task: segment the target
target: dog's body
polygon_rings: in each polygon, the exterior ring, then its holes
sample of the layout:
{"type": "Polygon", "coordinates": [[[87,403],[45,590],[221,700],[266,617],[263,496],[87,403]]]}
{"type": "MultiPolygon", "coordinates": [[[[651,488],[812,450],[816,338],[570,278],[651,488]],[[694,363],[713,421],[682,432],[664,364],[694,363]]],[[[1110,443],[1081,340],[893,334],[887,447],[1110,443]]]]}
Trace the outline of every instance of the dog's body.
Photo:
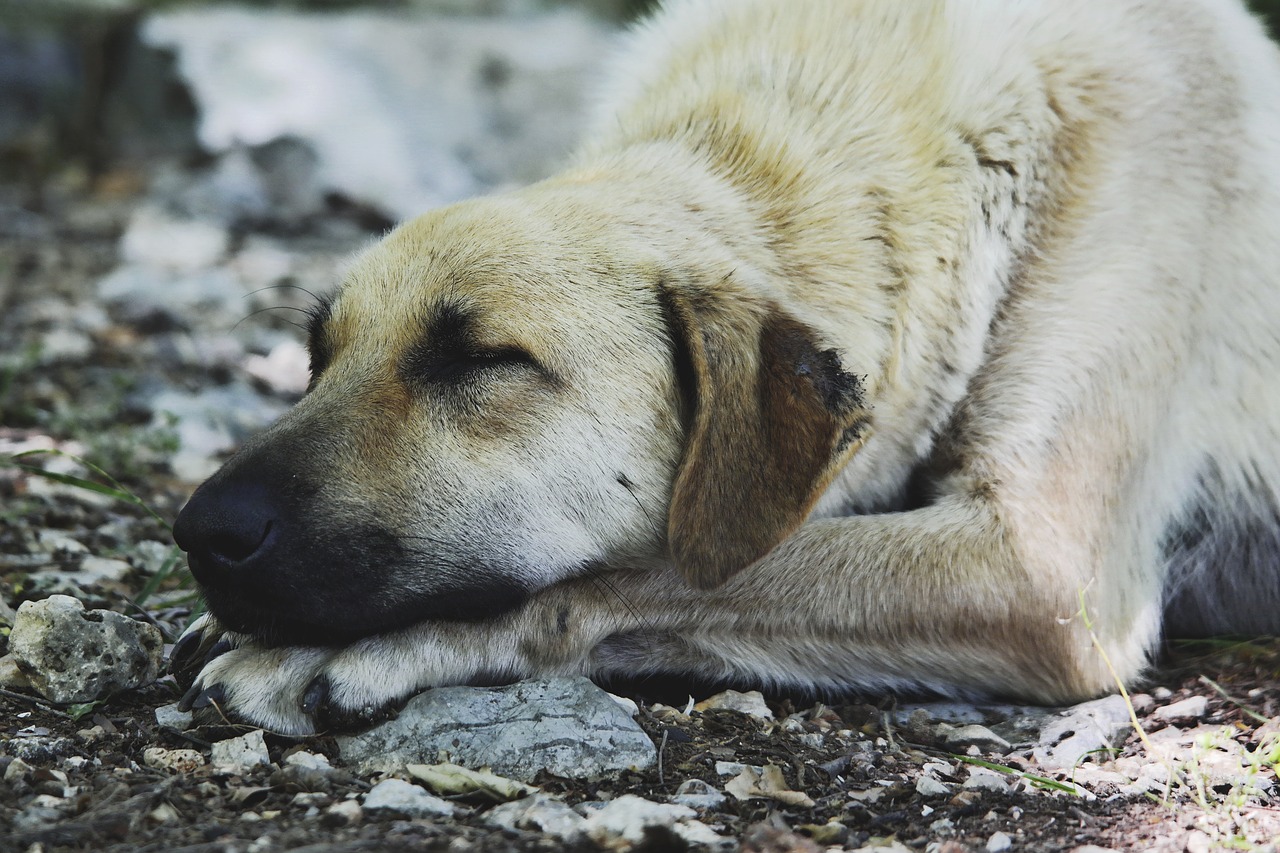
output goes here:
{"type": "Polygon", "coordinates": [[[375,711],[427,685],[560,673],[612,676],[662,672],[833,691],[865,686],[1005,695],[1052,703],[1099,695],[1140,674],[1161,634],[1280,631],[1280,56],[1235,0],[1080,0],[1072,3],[726,0],[678,3],[633,35],[613,73],[612,95],[578,161],[563,175],[506,196],[464,203],[407,223],[369,251],[312,326],[313,388],[294,411],[239,454],[193,498],[176,528],[216,616],[192,636],[231,629],[234,648],[207,664],[192,696],[281,731],[308,732],[329,718],[375,711]]]}

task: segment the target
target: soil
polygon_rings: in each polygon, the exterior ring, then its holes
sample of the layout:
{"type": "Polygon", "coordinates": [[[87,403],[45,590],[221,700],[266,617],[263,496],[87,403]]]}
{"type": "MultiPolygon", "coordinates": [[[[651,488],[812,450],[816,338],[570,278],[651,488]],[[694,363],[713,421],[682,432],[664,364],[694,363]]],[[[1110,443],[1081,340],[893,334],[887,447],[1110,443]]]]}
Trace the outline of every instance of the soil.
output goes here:
{"type": "MultiPolygon", "coordinates": [[[[1273,794],[1248,796],[1226,784],[1199,790],[1195,777],[1148,795],[1126,794],[1104,783],[1088,784],[1090,796],[1076,796],[1018,779],[1007,793],[962,788],[967,769],[957,758],[886,722],[894,699],[872,695],[829,707],[770,696],[774,721],[727,710],[683,713],[640,696],[639,722],[661,748],[658,767],[590,782],[545,777],[535,780],[543,790],[574,804],[632,794],[663,802],[687,779],[702,779],[719,791],[731,777],[717,773],[716,762],[780,766],[789,788],[809,795],[813,807],[730,797],[700,819],[748,851],[805,851],[898,843],[898,849],[949,851],[1000,849],[1005,832],[1013,850],[1069,850],[1086,845],[1125,850],[1273,849],[1280,836],[1280,809],[1273,794]],[[923,796],[915,785],[930,762],[947,792],[923,796]]],[[[280,762],[299,742],[267,736],[274,764],[239,775],[220,774],[205,766],[185,773],[153,768],[142,757],[149,747],[208,749],[210,742],[235,733],[224,726],[182,732],[157,725],[154,709],[179,697],[182,687],[171,675],[146,688],[73,710],[52,706],[28,691],[5,689],[0,700],[0,850],[331,851],[363,850],[536,851],[627,849],[621,842],[563,841],[538,833],[485,827],[483,803],[461,801],[472,810],[457,820],[413,820],[371,817],[349,825],[326,808],[366,791],[374,780],[342,773],[320,778],[283,769],[280,762]]],[[[10,359],[0,378],[0,438],[89,452],[161,519],[172,519],[193,486],[172,476],[148,412],[130,409],[130,392],[143,378],[197,390],[226,380],[168,365],[143,346],[148,336],[171,330],[113,323],[94,331],[85,354],[48,361],[23,356],[48,326],[36,313],[17,309],[53,297],[75,306],[93,298],[93,284],[117,264],[119,236],[147,181],[141,173],[120,173],[41,187],[0,189],[0,355],[10,359]]],[[[51,592],[49,559],[31,556],[41,531],[63,531],[101,555],[127,555],[139,541],[168,541],[165,526],[142,507],[45,480],[0,458],[0,600],[12,607],[51,592]]],[[[1151,680],[1141,722],[1148,732],[1160,727],[1152,710],[1196,694],[1208,697],[1208,709],[1195,723],[1221,725],[1250,753],[1274,743],[1280,709],[1280,644],[1256,642],[1175,648],[1151,680]]],[[[74,591],[92,607],[107,607],[157,623],[170,643],[197,603],[184,573],[176,572],[138,602],[151,577],[138,569],[119,581],[85,582],[74,591]]],[[[680,850],[686,845],[670,832],[653,829],[635,850],[680,850]]],[[[1136,730],[1117,756],[1151,760],[1136,730]]],[[[318,737],[301,743],[309,751],[333,753],[332,742],[318,737]]],[[[1029,766],[1018,756],[983,755],[1016,769],[1029,766]]],[[[53,566],[74,572],[77,554],[59,554],[53,566]]],[[[289,239],[314,240],[316,232],[303,229],[289,239]]]]}

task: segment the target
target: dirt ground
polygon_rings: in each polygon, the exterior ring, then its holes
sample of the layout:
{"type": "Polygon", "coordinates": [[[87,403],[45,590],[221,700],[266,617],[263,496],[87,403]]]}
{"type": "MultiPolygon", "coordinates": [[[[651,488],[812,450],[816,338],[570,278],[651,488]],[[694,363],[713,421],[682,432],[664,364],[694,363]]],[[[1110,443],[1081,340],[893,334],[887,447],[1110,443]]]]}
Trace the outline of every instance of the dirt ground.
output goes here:
{"type": "MultiPolygon", "coordinates": [[[[729,778],[717,772],[717,762],[780,766],[788,788],[808,795],[813,806],[732,797],[699,815],[702,822],[749,851],[804,851],[885,846],[901,850],[1070,850],[1091,845],[1119,850],[1275,849],[1280,835],[1280,804],[1275,795],[1215,781],[1187,764],[1165,788],[1138,795],[1095,775],[1078,796],[1015,774],[1029,766],[1019,756],[981,755],[1007,767],[1008,791],[962,787],[969,765],[909,729],[889,725],[892,697],[867,696],[824,707],[771,696],[772,721],[729,710],[683,714],[640,695],[640,723],[661,748],[658,767],[590,782],[541,777],[538,786],[572,805],[633,794],[662,802],[687,779],[700,778],[719,791],[729,778]],[[942,788],[920,792],[925,764],[942,788]]],[[[280,764],[297,743],[268,736],[273,764],[236,776],[201,767],[181,773],[148,766],[142,752],[150,747],[208,749],[228,728],[179,731],[157,725],[153,709],[179,697],[182,686],[169,676],[153,685],[85,708],[54,707],[27,691],[4,689],[0,701],[0,850],[329,851],[365,850],[532,851],[628,849],[621,840],[565,842],[541,833],[486,827],[484,802],[461,800],[470,810],[455,820],[371,817],[349,824],[327,806],[368,791],[373,780],[343,772],[317,777],[280,764]]],[[[178,331],[158,319],[96,324],[82,345],[54,358],[40,352],[60,312],[93,301],[94,283],[118,264],[120,235],[146,184],[146,175],[119,172],[90,180],[73,175],[39,188],[0,187],[0,439],[12,446],[53,446],[88,456],[135,494],[161,519],[172,519],[194,485],[175,478],[168,464],[174,441],[137,400],[141,385],[160,382],[191,391],[228,382],[169,360],[150,342],[200,336],[199,317],[178,331]]],[[[196,602],[182,571],[155,584],[136,555],[138,542],[167,542],[166,526],[143,507],[46,480],[0,457],[0,600],[10,608],[72,585],[88,606],[105,607],[151,621],[172,641],[196,602]],[[94,555],[120,557],[138,565],[122,578],[76,582],[80,553],[41,553],[36,545],[47,531],[68,535],[94,555]]],[[[1193,724],[1218,726],[1260,764],[1260,778],[1274,782],[1280,709],[1280,645],[1254,641],[1176,648],[1148,686],[1139,720],[1149,734],[1162,726],[1154,710],[1196,695],[1208,697],[1207,709],[1193,724]]],[[[1123,758],[1154,762],[1136,730],[1117,755],[1091,760],[1104,769],[1123,758]]],[[[368,224],[337,206],[330,214],[353,245],[366,237],[368,224]]],[[[631,850],[680,850],[687,845],[669,831],[653,830],[631,850]]],[[[335,233],[332,222],[272,237],[301,246],[335,233]]],[[[289,311],[249,319],[286,328],[289,311]]],[[[307,750],[333,753],[331,741],[318,737],[302,744],[307,750]]]]}

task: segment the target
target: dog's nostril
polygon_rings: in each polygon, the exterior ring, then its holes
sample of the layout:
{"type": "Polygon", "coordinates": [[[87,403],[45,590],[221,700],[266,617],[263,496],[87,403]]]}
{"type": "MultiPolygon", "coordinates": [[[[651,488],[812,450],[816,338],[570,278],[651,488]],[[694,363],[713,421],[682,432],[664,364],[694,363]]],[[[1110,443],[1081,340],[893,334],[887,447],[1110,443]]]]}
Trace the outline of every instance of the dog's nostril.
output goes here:
{"type": "Polygon", "coordinates": [[[239,563],[253,556],[262,546],[269,536],[273,522],[268,520],[259,533],[254,535],[248,531],[222,532],[212,535],[207,542],[207,552],[214,558],[229,563],[239,563]]]}

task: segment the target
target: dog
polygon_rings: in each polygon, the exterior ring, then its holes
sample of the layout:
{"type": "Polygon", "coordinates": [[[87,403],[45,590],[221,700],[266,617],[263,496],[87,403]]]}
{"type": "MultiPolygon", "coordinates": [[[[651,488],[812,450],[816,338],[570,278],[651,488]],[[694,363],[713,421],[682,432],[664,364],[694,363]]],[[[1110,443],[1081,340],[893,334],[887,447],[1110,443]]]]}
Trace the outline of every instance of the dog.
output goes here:
{"type": "Polygon", "coordinates": [[[674,0],[631,33],[606,79],[606,99],[582,148],[559,176],[501,195],[462,202],[403,224],[360,256],[337,293],[316,307],[309,328],[312,386],[292,411],[245,446],[192,496],[173,528],[209,606],[180,642],[175,657],[203,667],[184,701],[293,735],[359,723],[427,687],[578,673],[599,679],[671,674],[780,689],[912,691],[1057,704],[1093,698],[1141,678],[1164,637],[1280,630],[1280,112],[1280,53],[1237,0],[1090,0],[1014,3],[997,0],[674,0]]]}

